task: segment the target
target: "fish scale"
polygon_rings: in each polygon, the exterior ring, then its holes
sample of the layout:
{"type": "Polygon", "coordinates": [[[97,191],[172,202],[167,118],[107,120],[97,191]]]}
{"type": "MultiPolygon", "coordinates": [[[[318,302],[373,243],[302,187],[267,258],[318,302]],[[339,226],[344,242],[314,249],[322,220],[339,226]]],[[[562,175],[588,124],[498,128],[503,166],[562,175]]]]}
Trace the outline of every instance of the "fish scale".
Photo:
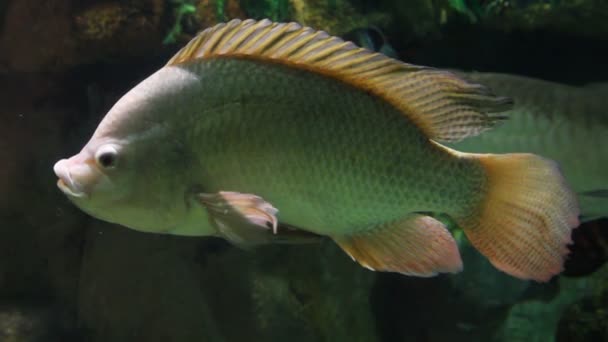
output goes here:
{"type": "Polygon", "coordinates": [[[516,101],[515,107],[510,113],[510,120],[488,133],[451,145],[456,149],[469,152],[507,153],[512,152],[527,152],[536,153],[558,161],[561,169],[575,191],[579,193],[582,214],[587,220],[600,216],[608,215],[608,198],[599,196],[586,196],[585,193],[608,188],[608,144],[605,143],[608,132],[608,124],[606,112],[608,92],[590,87],[576,87],[520,76],[489,73],[474,73],[466,76],[473,80],[482,81],[496,90],[514,97],[516,101]]]}
{"type": "MultiPolygon", "coordinates": [[[[353,88],[347,93],[337,81],[304,72],[288,70],[279,65],[259,66],[231,82],[228,78],[237,70],[250,69],[241,65],[252,61],[216,59],[201,65],[198,72],[206,74],[206,84],[214,85],[223,79],[222,88],[215,90],[253,104],[259,98],[268,98],[277,88],[287,88],[274,108],[265,105],[240,107],[243,113],[231,107],[213,114],[224,118],[224,124],[215,125],[207,130],[198,127],[201,136],[193,137],[203,148],[200,152],[202,164],[207,165],[206,179],[195,180],[207,185],[208,191],[230,190],[258,194],[279,208],[279,219],[291,224],[306,227],[315,232],[332,231],[343,232],[367,229],[377,223],[379,217],[397,219],[409,212],[425,210],[452,212],[461,210],[457,196],[470,199],[477,195],[468,189],[476,189],[475,183],[482,182],[478,166],[472,163],[460,169],[456,165],[458,160],[427,143],[420,131],[402,119],[402,115],[390,106],[368,96],[366,101],[361,100],[361,91],[353,88]],[[319,203],[310,211],[301,209],[305,203],[319,203]],[[237,168],[239,172],[227,175],[226,170],[237,168]],[[312,167],[318,170],[313,177],[308,170],[312,167]],[[453,196],[436,196],[441,192],[447,192],[453,196]],[[326,203],[341,203],[336,207],[327,206],[326,203]],[[319,99],[320,103],[310,102],[308,98],[319,99]],[[298,183],[311,190],[305,192],[298,183]]],[[[204,85],[200,94],[209,94],[204,85]]],[[[200,126],[206,122],[198,118],[200,126]]]]}

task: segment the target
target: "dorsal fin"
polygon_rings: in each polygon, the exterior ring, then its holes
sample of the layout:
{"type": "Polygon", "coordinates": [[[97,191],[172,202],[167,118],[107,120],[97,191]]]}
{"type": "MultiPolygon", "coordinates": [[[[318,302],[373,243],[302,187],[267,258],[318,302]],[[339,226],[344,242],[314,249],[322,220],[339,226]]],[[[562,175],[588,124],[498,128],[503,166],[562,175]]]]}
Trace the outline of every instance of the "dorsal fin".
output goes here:
{"type": "Polygon", "coordinates": [[[481,133],[506,117],[495,114],[512,108],[510,99],[495,96],[486,88],[477,84],[469,83],[449,72],[405,63],[359,47],[352,43],[295,23],[274,23],[266,19],[260,21],[236,19],[204,30],[176,54],[166,65],[177,65],[197,60],[218,57],[248,57],[260,60],[283,63],[333,77],[363,89],[388,101],[418,126],[430,139],[452,142],[481,133]]]}

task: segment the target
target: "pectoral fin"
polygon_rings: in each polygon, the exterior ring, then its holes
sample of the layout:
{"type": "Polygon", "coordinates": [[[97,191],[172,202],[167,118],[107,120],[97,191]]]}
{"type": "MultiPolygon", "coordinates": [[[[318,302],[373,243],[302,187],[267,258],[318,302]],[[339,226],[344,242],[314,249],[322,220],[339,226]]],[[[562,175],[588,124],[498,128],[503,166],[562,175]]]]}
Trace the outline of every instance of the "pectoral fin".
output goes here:
{"type": "Polygon", "coordinates": [[[396,272],[408,275],[427,277],[446,272],[455,273],[462,270],[462,261],[455,241],[442,223],[431,217],[418,214],[410,214],[404,219],[386,223],[366,231],[347,236],[331,236],[341,248],[364,267],[374,270],[396,272]]]}
{"type": "Polygon", "coordinates": [[[261,244],[280,243],[307,243],[316,242],[322,237],[290,226],[279,224],[277,217],[278,210],[259,196],[235,192],[221,192],[213,194],[198,194],[198,200],[208,210],[211,221],[218,231],[219,235],[239,247],[247,249],[261,244]]]}

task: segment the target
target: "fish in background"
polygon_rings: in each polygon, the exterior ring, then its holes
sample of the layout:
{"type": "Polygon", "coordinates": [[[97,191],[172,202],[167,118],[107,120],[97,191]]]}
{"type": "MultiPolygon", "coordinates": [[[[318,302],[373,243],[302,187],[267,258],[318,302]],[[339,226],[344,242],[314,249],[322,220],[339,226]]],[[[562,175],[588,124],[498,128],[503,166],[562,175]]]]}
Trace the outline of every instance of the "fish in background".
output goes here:
{"type": "Polygon", "coordinates": [[[589,275],[593,273],[605,265],[608,260],[608,217],[586,222],[580,225],[577,229],[573,231],[573,244],[569,245],[570,253],[565,263],[563,276],[572,277],[581,277],[589,275]]]}
{"type": "Polygon", "coordinates": [[[354,29],[341,36],[344,40],[351,41],[356,44],[369,50],[381,53],[392,58],[397,58],[398,54],[390,44],[389,44],[387,39],[383,32],[378,28],[373,26],[365,27],[354,29]]]}
{"type": "Polygon", "coordinates": [[[529,152],[544,156],[556,161],[564,175],[578,196],[582,224],[572,233],[573,244],[569,245],[570,253],[565,264],[564,275],[574,277],[587,276],[602,267],[608,260],[608,85],[603,83],[591,84],[584,87],[577,87],[521,76],[492,73],[476,73],[460,74],[464,77],[487,85],[495,91],[514,98],[515,106],[509,113],[509,120],[493,130],[450,146],[463,151],[496,153],[529,152]]]}
{"type": "Polygon", "coordinates": [[[509,119],[494,129],[483,134],[449,146],[462,151],[480,153],[508,153],[525,152],[537,154],[556,161],[565,177],[578,196],[582,221],[589,221],[603,217],[608,217],[608,86],[596,84],[585,87],[577,87],[521,76],[507,74],[474,72],[459,74],[474,82],[480,82],[496,92],[513,98],[515,103],[513,109],[508,112],[509,119]]]}
{"type": "MultiPolygon", "coordinates": [[[[583,222],[589,221],[608,216],[608,83],[595,83],[582,87],[578,87],[521,76],[507,74],[453,71],[461,76],[487,86],[495,92],[514,98],[514,108],[508,112],[509,120],[488,132],[449,146],[459,150],[478,153],[499,153],[522,152],[534,153],[557,161],[565,177],[577,193],[583,222]]],[[[396,53],[382,32],[376,27],[357,28],[346,34],[344,38],[373,51],[390,53],[390,57],[396,57],[396,53]]]]}
{"type": "MultiPolygon", "coordinates": [[[[464,77],[489,86],[496,92],[514,98],[515,106],[509,113],[509,120],[502,125],[484,134],[453,145],[456,149],[472,152],[502,153],[509,152],[530,152],[548,157],[558,162],[565,176],[577,193],[583,222],[572,234],[573,243],[567,247],[570,251],[564,267],[564,275],[572,277],[587,276],[602,267],[608,260],[608,185],[608,150],[608,83],[591,83],[582,88],[520,76],[492,73],[470,73],[454,71],[464,77]]],[[[375,51],[391,51],[396,58],[396,54],[380,30],[376,28],[359,28],[344,36],[359,45],[375,51]]],[[[443,215],[442,219],[460,242],[462,233],[450,218],[443,215]]]]}
{"type": "Polygon", "coordinates": [[[510,99],[495,95],[480,84],[468,82],[447,71],[403,63],[299,24],[235,19],[203,31],[172,58],[168,64],[133,88],[112,107],[81,152],[54,165],[58,187],[80,208],[95,217],[140,231],[191,236],[219,236],[243,247],[273,242],[275,235],[289,239],[285,225],[301,231],[330,237],[351,257],[367,269],[422,276],[461,271],[462,262],[455,240],[442,222],[424,212],[439,212],[455,220],[475,247],[499,269],[518,278],[545,281],[562,270],[572,229],[578,225],[577,201],[553,161],[531,154],[465,154],[444,146],[440,142],[454,142],[484,132],[506,118],[502,113],[512,107],[510,99]]]}

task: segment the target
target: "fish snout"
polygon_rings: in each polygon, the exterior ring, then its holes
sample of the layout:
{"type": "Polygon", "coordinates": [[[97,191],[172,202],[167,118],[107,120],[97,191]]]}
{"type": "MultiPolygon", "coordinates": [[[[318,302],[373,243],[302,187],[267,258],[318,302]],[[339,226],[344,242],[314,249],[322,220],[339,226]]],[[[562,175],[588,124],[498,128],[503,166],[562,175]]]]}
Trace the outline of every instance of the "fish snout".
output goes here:
{"type": "Polygon", "coordinates": [[[57,185],[62,192],[69,196],[79,198],[88,197],[88,194],[82,181],[78,181],[82,178],[83,172],[73,173],[78,169],[77,165],[71,165],[70,160],[68,159],[63,159],[55,163],[53,170],[58,178],[57,185]]]}

